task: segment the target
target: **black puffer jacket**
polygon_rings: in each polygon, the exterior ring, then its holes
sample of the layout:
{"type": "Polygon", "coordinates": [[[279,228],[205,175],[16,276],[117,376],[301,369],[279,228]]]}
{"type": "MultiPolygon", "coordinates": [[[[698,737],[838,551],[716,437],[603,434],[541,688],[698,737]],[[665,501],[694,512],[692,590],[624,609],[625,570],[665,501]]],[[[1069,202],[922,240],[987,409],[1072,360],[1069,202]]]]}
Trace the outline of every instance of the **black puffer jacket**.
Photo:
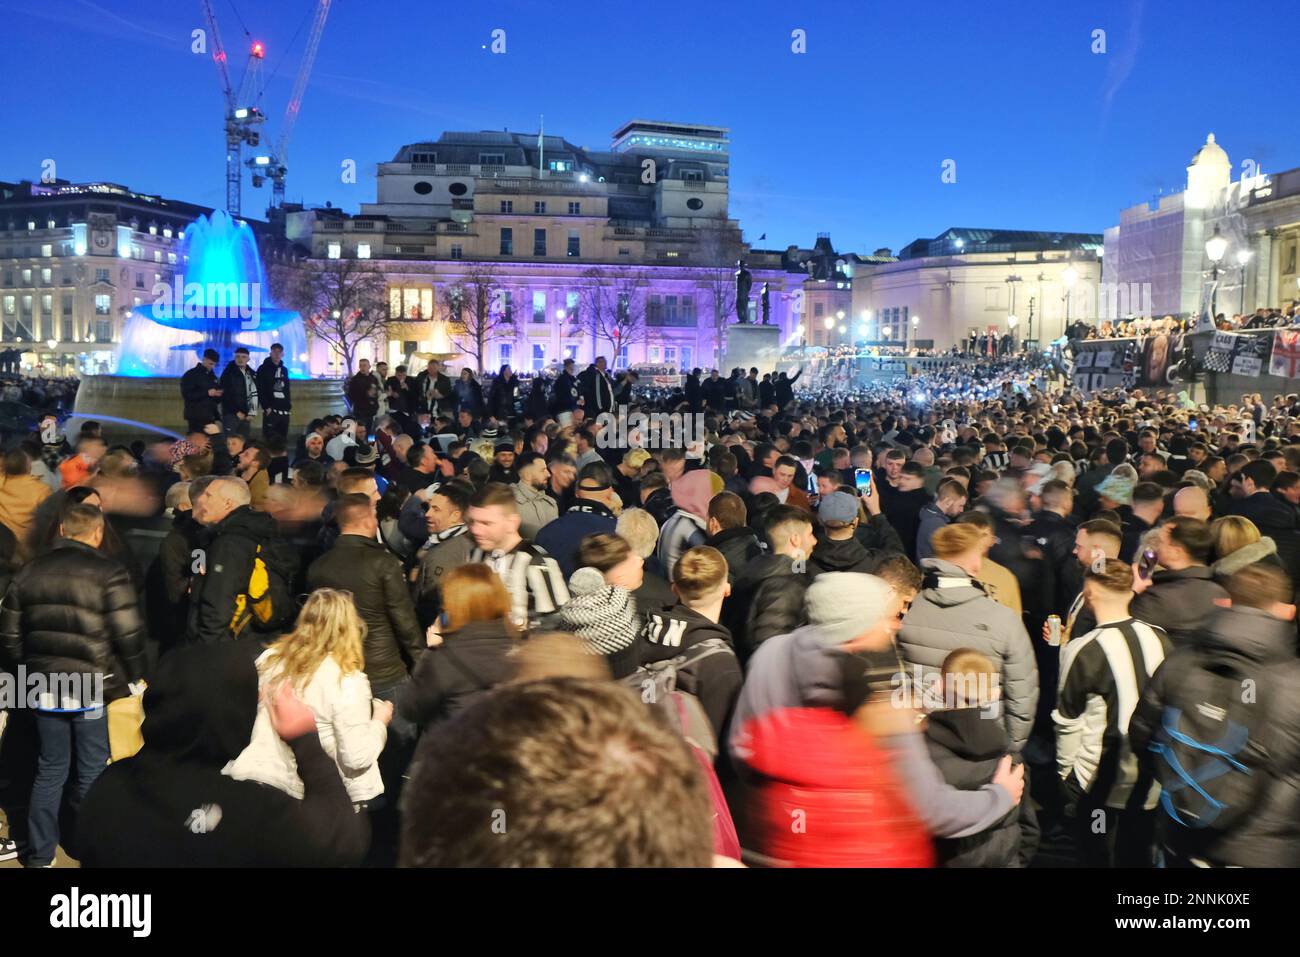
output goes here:
{"type": "Polygon", "coordinates": [[[367,627],[363,650],[365,671],[375,692],[390,689],[408,675],[408,659],[413,667],[425,653],[427,648],[403,574],[401,562],[378,541],[354,534],[341,534],[331,549],[311,563],[307,573],[307,589],[332,588],[351,591],[358,613],[367,627]]]}
{"type": "Polygon", "coordinates": [[[793,560],[788,555],[764,554],[754,559],[739,570],[730,595],[724,602],[721,622],[731,632],[737,656],[745,664],[763,641],[776,636],[789,633],[805,623],[803,600],[810,578],[805,574],[795,573],[793,560]]]}
{"type": "Polygon", "coordinates": [[[423,656],[412,675],[412,681],[402,688],[395,702],[397,712],[422,727],[453,716],[465,708],[474,696],[509,680],[518,668],[513,655],[520,641],[508,632],[503,621],[479,621],[470,623],[453,633],[444,635],[442,643],[423,656]]]}
{"type": "Polygon", "coordinates": [[[107,702],[127,695],[127,684],[145,676],[145,629],[135,589],[125,568],[96,549],[76,541],[61,539],[53,550],[32,560],[12,580],[0,611],[0,632],[8,659],[25,664],[30,672],[98,674],[104,675],[104,698],[107,702]]]}
{"type": "Polygon", "coordinates": [[[757,538],[752,530],[745,526],[723,530],[708,540],[707,544],[717,549],[728,562],[728,581],[735,582],[740,569],[753,559],[762,554],[762,549],[757,538]]]}
{"type": "MultiPolygon", "coordinates": [[[[988,720],[983,709],[973,707],[933,711],[927,716],[926,741],[931,759],[938,768],[947,784],[964,791],[976,791],[991,782],[1001,758],[1009,753],[1009,741],[1002,722],[988,720]]],[[[956,868],[1025,866],[1037,843],[1038,829],[1027,789],[1020,804],[992,827],[969,837],[955,839],[935,839],[938,866],[956,868]]]]}
{"type": "Polygon", "coordinates": [[[1168,821],[1165,842],[1174,851],[1227,867],[1300,867],[1300,790],[1294,784],[1300,774],[1300,662],[1296,657],[1295,625],[1254,609],[1236,607],[1217,610],[1191,643],[1175,648],[1151,677],[1129,722],[1130,746],[1141,761],[1153,760],[1148,746],[1161,725],[1165,707],[1195,708],[1205,699],[1199,679],[1208,668],[1230,670],[1256,680],[1264,718],[1250,735],[1262,734],[1261,744],[1268,756],[1254,806],[1234,826],[1225,831],[1209,828],[1194,830],[1168,821]]]}

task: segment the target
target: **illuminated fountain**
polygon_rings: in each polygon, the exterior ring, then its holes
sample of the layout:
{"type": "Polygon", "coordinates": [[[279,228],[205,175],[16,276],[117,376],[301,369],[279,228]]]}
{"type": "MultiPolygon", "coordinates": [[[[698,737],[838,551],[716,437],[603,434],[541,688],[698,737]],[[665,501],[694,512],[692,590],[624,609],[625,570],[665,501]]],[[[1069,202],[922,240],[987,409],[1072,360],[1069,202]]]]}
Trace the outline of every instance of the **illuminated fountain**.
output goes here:
{"type": "Polygon", "coordinates": [[[205,349],[215,349],[221,357],[215,371],[219,375],[240,345],[248,348],[254,369],[276,341],[284,345],[284,360],[293,383],[293,423],[342,410],[340,387],[337,379],[312,379],[306,365],[307,347],[303,321],[296,311],[276,308],[270,298],[265,272],[251,227],[220,210],[200,218],[186,228],[178,251],[179,265],[172,283],[153,287],[154,302],[131,309],[116,354],[116,375],[82,376],[74,411],[77,419],[93,418],[130,425],[180,428],[183,420],[178,378],[198,363],[205,349]]]}
{"type": "Polygon", "coordinates": [[[207,347],[220,353],[222,367],[240,344],[248,348],[255,366],[274,341],[285,345],[284,360],[293,379],[308,376],[299,359],[307,351],[303,322],[297,312],[274,308],[252,229],[243,221],[236,222],[224,211],[215,211],[211,218],[201,217],[185,229],[180,248],[180,267],[171,285],[154,287],[155,302],[135,307],[128,318],[117,354],[117,374],[129,377],[179,377],[195,365],[207,347]]]}

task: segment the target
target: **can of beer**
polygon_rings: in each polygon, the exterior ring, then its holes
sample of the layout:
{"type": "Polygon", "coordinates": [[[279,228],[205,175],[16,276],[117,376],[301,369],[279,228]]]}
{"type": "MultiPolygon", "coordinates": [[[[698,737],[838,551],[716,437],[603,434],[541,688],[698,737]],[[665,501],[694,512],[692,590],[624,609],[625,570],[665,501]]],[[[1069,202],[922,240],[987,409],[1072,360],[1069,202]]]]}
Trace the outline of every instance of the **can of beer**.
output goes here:
{"type": "Polygon", "coordinates": [[[1054,614],[1049,616],[1047,620],[1048,630],[1048,644],[1055,647],[1060,646],[1062,637],[1062,622],[1060,616],[1054,614]]]}

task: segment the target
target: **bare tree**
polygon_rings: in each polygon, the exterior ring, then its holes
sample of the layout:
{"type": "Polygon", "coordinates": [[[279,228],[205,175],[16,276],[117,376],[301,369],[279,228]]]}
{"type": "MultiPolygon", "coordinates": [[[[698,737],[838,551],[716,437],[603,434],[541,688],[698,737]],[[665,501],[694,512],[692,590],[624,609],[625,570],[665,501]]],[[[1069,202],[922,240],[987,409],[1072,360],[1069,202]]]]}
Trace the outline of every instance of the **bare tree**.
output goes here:
{"type": "Polygon", "coordinates": [[[715,366],[721,366],[726,326],[735,321],[736,296],[735,287],[736,261],[744,257],[746,250],[739,229],[724,217],[719,216],[701,230],[696,256],[712,302],[715,345],[715,366]]]}
{"type": "Polygon", "coordinates": [[[582,274],[583,284],[579,292],[579,307],[578,326],[592,338],[597,353],[601,341],[608,342],[615,356],[622,347],[644,341],[647,337],[644,287],[646,282],[632,268],[625,266],[607,266],[588,269],[582,274]]]}
{"type": "Polygon", "coordinates": [[[514,320],[506,315],[500,301],[498,278],[491,264],[473,263],[462,278],[444,288],[442,295],[442,305],[448,322],[452,346],[461,352],[474,358],[478,374],[482,376],[491,341],[506,336],[513,337],[516,331],[514,320]]]}
{"type": "Polygon", "coordinates": [[[276,301],[299,312],[309,333],[331,345],[343,359],[348,377],[353,374],[355,358],[361,344],[368,341],[383,342],[387,340],[390,326],[403,320],[401,316],[391,316],[386,299],[387,280],[381,270],[364,260],[340,258],[276,265],[271,272],[272,289],[276,301]]]}

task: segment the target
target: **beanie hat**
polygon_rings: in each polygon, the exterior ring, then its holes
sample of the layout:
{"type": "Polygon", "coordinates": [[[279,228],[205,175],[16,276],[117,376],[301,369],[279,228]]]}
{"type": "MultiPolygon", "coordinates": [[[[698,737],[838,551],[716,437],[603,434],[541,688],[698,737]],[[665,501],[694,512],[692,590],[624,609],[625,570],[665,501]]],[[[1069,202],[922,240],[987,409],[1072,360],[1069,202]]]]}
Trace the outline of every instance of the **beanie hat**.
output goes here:
{"type": "Polygon", "coordinates": [[[819,643],[827,647],[841,645],[871,628],[882,619],[894,594],[892,587],[880,577],[863,573],[849,572],[830,572],[817,576],[805,593],[804,605],[810,624],[817,627],[819,643]]]}
{"type": "Polygon", "coordinates": [[[817,517],[823,522],[835,522],[848,524],[858,517],[858,501],[852,496],[844,492],[836,491],[822,497],[817,509],[817,517]]]}
{"type": "Polygon", "coordinates": [[[1135,483],[1129,478],[1112,474],[1108,476],[1096,487],[1096,491],[1099,496],[1103,496],[1121,505],[1131,505],[1133,490],[1135,483]]]}
{"type": "Polygon", "coordinates": [[[1203,471],[1196,469],[1189,469],[1182,473],[1182,479],[1191,481],[1207,492],[1211,491],[1214,484],[1203,471]]]}
{"type": "Polygon", "coordinates": [[[636,641],[638,630],[635,623],[634,608],[630,593],[625,589],[607,584],[602,574],[595,568],[584,567],[576,570],[569,580],[570,599],[560,610],[561,627],[576,634],[583,642],[588,652],[606,657],[616,678],[630,674],[636,667],[636,641]]]}

